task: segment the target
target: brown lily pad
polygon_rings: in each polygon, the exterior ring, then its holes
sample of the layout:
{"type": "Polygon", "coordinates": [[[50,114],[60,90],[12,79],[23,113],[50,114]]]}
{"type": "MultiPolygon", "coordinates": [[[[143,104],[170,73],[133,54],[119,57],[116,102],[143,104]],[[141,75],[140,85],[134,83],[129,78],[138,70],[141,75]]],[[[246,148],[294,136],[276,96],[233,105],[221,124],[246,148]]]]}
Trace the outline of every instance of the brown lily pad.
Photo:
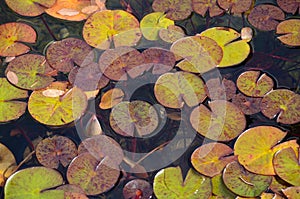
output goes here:
{"type": "Polygon", "coordinates": [[[153,191],[152,187],[149,182],[145,181],[147,180],[137,179],[133,179],[135,180],[132,180],[127,183],[126,184],[123,189],[123,195],[125,199],[131,199],[135,198],[144,199],[148,199],[152,197],[153,191]]]}
{"type": "Polygon", "coordinates": [[[211,17],[213,17],[218,16],[224,13],[224,9],[223,11],[219,6],[218,7],[217,0],[192,0],[192,6],[194,11],[204,17],[207,11],[209,11],[210,18],[211,17]]]}
{"type": "Polygon", "coordinates": [[[124,97],[124,93],[121,89],[117,88],[113,88],[104,93],[104,94],[101,98],[101,103],[100,101],[99,107],[102,109],[109,109],[113,107],[122,101],[124,97]]]}
{"type": "Polygon", "coordinates": [[[274,30],[279,23],[279,21],[281,21],[285,19],[285,15],[283,11],[279,8],[273,5],[264,4],[260,4],[260,5],[255,6],[248,16],[248,20],[252,26],[253,25],[256,28],[263,31],[269,31],[274,30]]]}
{"type": "Polygon", "coordinates": [[[292,46],[300,46],[300,38],[299,34],[300,28],[300,20],[298,19],[288,19],[290,20],[286,20],[278,24],[276,31],[277,34],[284,34],[281,36],[277,37],[281,42],[287,45],[292,46]]]}
{"type": "Polygon", "coordinates": [[[260,105],[262,98],[255,98],[246,96],[240,92],[233,97],[232,102],[233,103],[242,110],[242,112],[246,115],[250,115],[255,114],[260,112],[260,105]]]}
{"type": "Polygon", "coordinates": [[[295,186],[293,187],[289,187],[283,190],[282,191],[287,198],[290,199],[298,199],[300,198],[299,196],[300,190],[300,186],[295,186]]]}
{"type": "Polygon", "coordinates": [[[232,13],[237,14],[243,13],[250,9],[250,8],[252,4],[252,0],[218,0],[218,4],[221,8],[225,10],[229,10],[231,14],[232,13]]]}
{"type": "Polygon", "coordinates": [[[235,95],[236,91],[236,87],[234,82],[230,80],[224,78],[222,81],[218,78],[213,78],[206,81],[207,93],[208,97],[212,100],[228,100],[232,99],[235,95]]]}
{"type": "Polygon", "coordinates": [[[182,20],[187,18],[191,15],[192,9],[192,5],[191,0],[180,1],[176,0],[154,0],[153,4],[152,5],[153,10],[157,12],[165,12],[167,18],[174,20],[182,20]]]}
{"type": "Polygon", "coordinates": [[[0,187],[4,186],[6,179],[11,175],[13,171],[16,167],[17,166],[16,161],[14,155],[10,150],[10,149],[5,146],[4,144],[0,143],[0,187]]]}
{"type": "Polygon", "coordinates": [[[295,14],[299,10],[298,14],[299,13],[300,15],[300,9],[299,11],[300,6],[300,2],[296,0],[277,0],[277,3],[281,9],[288,13],[295,14]]]}
{"type": "Polygon", "coordinates": [[[64,192],[65,199],[88,199],[88,198],[85,193],[83,189],[82,189],[78,186],[69,184],[65,184],[65,185],[60,186],[55,189],[59,190],[63,190],[64,192]]]}
{"type": "Polygon", "coordinates": [[[172,43],[179,39],[184,37],[185,35],[185,34],[182,28],[178,26],[174,25],[170,25],[166,28],[160,29],[159,33],[159,37],[164,41],[170,43],[172,43]]]}

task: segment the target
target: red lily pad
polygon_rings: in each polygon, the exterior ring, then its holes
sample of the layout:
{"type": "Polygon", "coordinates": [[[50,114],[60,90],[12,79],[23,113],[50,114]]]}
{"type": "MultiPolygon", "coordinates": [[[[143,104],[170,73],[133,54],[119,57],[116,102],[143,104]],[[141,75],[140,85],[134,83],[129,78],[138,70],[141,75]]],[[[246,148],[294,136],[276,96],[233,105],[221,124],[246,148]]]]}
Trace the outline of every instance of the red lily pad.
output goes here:
{"type": "Polygon", "coordinates": [[[90,45],[97,48],[102,49],[108,49],[112,43],[114,47],[125,46],[135,46],[140,39],[142,35],[139,26],[139,21],[131,14],[125,11],[121,10],[105,10],[103,11],[97,12],[92,15],[87,20],[84,25],[83,30],[83,37],[86,42],[90,45]]]}
{"type": "Polygon", "coordinates": [[[237,14],[243,13],[250,9],[250,8],[252,4],[252,0],[225,0],[227,1],[222,0],[218,0],[218,4],[221,8],[225,10],[229,10],[231,14],[232,13],[237,14]]]}
{"type": "Polygon", "coordinates": [[[99,107],[102,109],[109,109],[113,107],[119,103],[123,100],[125,94],[124,93],[121,89],[117,88],[113,88],[104,93],[104,94],[101,98],[101,103],[100,101],[99,107]]]}
{"type": "Polygon", "coordinates": [[[218,16],[224,13],[224,9],[223,11],[219,6],[218,7],[217,0],[192,0],[192,6],[194,11],[204,17],[207,11],[209,11],[210,18],[211,17],[213,17],[218,16]]]}
{"type": "Polygon", "coordinates": [[[262,75],[260,71],[247,71],[239,75],[239,76],[237,80],[237,86],[240,91],[244,94],[251,97],[262,97],[268,92],[272,90],[274,86],[274,82],[272,78],[266,74],[264,72],[262,75]]]}
{"type": "Polygon", "coordinates": [[[144,101],[140,101],[135,101],[129,102],[127,101],[121,102],[115,106],[113,108],[110,115],[110,124],[113,130],[117,133],[124,136],[135,136],[142,137],[152,133],[156,129],[158,125],[158,115],[156,109],[150,104],[144,101]]]}
{"type": "Polygon", "coordinates": [[[36,41],[37,36],[35,30],[30,26],[26,24],[22,23],[17,23],[11,22],[13,23],[9,23],[1,24],[0,27],[0,56],[9,56],[11,57],[20,55],[28,52],[31,48],[26,45],[22,43],[35,43],[36,41]]]}
{"type": "Polygon", "coordinates": [[[73,160],[69,166],[67,172],[67,178],[69,183],[76,185],[80,187],[84,190],[87,195],[96,195],[100,194],[109,190],[114,186],[118,179],[121,171],[114,169],[118,166],[109,167],[115,163],[106,157],[100,161],[95,158],[94,156],[89,153],[83,153],[73,159],[73,160]]]}
{"type": "Polygon", "coordinates": [[[77,154],[77,148],[74,142],[68,138],[63,136],[55,136],[51,138],[47,138],[43,140],[37,145],[36,150],[36,156],[38,160],[43,166],[51,168],[58,168],[60,162],[65,168],[77,154]]]}
{"type": "Polygon", "coordinates": [[[147,180],[137,179],[133,179],[135,180],[132,180],[127,183],[126,184],[123,189],[123,195],[125,199],[139,198],[140,199],[147,199],[152,198],[153,191],[152,187],[149,182],[145,181],[147,180]]]}
{"type": "Polygon", "coordinates": [[[293,187],[289,187],[283,190],[282,191],[287,198],[290,199],[299,199],[300,187],[300,186],[295,186],[293,187]]]}
{"type": "Polygon", "coordinates": [[[218,141],[229,141],[235,138],[245,129],[246,125],[246,120],[244,115],[240,109],[236,107],[233,103],[223,100],[216,100],[209,103],[209,110],[205,105],[201,104],[201,105],[194,108],[190,116],[190,121],[193,128],[200,134],[210,139],[218,141]]]}
{"type": "Polygon", "coordinates": [[[238,107],[240,108],[242,112],[246,115],[250,115],[255,114],[260,112],[260,105],[262,98],[255,98],[246,96],[240,92],[233,97],[232,102],[233,103],[238,107]]]}
{"type": "Polygon", "coordinates": [[[222,172],[226,165],[231,162],[237,159],[237,157],[235,156],[231,156],[229,155],[233,154],[233,150],[225,144],[212,142],[201,146],[196,149],[195,150],[192,154],[191,157],[191,162],[194,168],[200,173],[207,176],[212,177],[222,172]]]}
{"type": "Polygon", "coordinates": [[[222,81],[218,78],[213,78],[206,81],[207,93],[208,97],[212,100],[228,100],[232,99],[235,95],[236,91],[236,87],[234,82],[230,80],[228,80],[224,78],[222,81]]]}
{"type": "Polygon", "coordinates": [[[49,8],[54,5],[56,0],[34,0],[36,1],[28,0],[5,0],[6,4],[15,12],[21,15],[26,16],[32,16],[30,17],[41,15],[43,12],[44,14],[45,9],[49,8]]]}
{"type": "Polygon", "coordinates": [[[246,170],[236,161],[229,163],[225,168],[223,172],[223,180],[226,186],[234,193],[241,196],[248,197],[256,197],[260,195],[267,189],[271,182],[272,178],[271,176],[260,175],[252,173],[246,170]]]}
{"type": "Polygon", "coordinates": [[[84,190],[83,190],[78,186],[69,184],[65,184],[65,185],[60,186],[55,189],[59,190],[63,190],[65,194],[64,193],[64,198],[67,199],[88,199],[88,198],[85,193],[84,190]]]}
{"type": "Polygon", "coordinates": [[[159,33],[159,37],[164,41],[170,43],[172,43],[185,36],[185,34],[182,28],[178,26],[174,25],[170,25],[166,28],[160,29],[159,33]]]}
{"type": "Polygon", "coordinates": [[[152,5],[153,10],[157,12],[163,12],[165,13],[167,18],[174,20],[182,20],[187,18],[191,15],[192,9],[192,5],[191,0],[180,1],[174,0],[154,0],[153,4],[152,5]]]}
{"type": "Polygon", "coordinates": [[[102,54],[99,59],[99,63],[100,69],[104,74],[106,76],[110,79],[117,81],[123,80],[127,80],[128,78],[127,74],[128,75],[132,78],[134,78],[140,75],[147,69],[146,67],[142,65],[144,61],[144,59],[141,53],[137,50],[133,48],[124,46],[125,47],[120,47],[113,49],[109,49],[102,53],[102,54]]]}
{"type": "Polygon", "coordinates": [[[47,48],[46,57],[48,62],[51,66],[59,71],[64,72],[70,72],[72,68],[73,70],[74,64],[81,66],[86,58],[91,55],[90,54],[92,50],[92,48],[82,40],[74,38],[67,38],[53,43],[47,48]]]}
{"type": "Polygon", "coordinates": [[[222,174],[222,173],[217,175],[213,177],[212,176],[211,182],[212,180],[212,193],[217,196],[217,199],[220,197],[220,198],[227,199],[236,199],[236,194],[235,194],[227,188],[223,181],[222,174]]]}
{"type": "Polygon", "coordinates": [[[260,109],[261,107],[261,112],[267,117],[271,119],[277,117],[277,122],[285,124],[294,124],[299,122],[300,120],[300,95],[297,94],[289,90],[285,89],[278,89],[270,92],[262,98],[260,109]]]}
{"type": "Polygon", "coordinates": [[[280,178],[294,186],[300,186],[300,171],[299,150],[299,146],[296,155],[295,152],[293,148],[285,148],[280,150],[274,155],[273,162],[275,172],[280,178]]]}
{"type": "Polygon", "coordinates": [[[278,24],[276,31],[277,34],[284,34],[281,36],[277,37],[281,42],[287,45],[292,46],[300,46],[300,38],[299,34],[300,28],[300,20],[298,19],[288,19],[290,20],[286,20],[278,24]]]}
{"type": "Polygon", "coordinates": [[[47,87],[49,85],[55,80],[51,75],[55,72],[49,65],[46,61],[45,57],[41,55],[30,54],[26,54],[16,58],[10,62],[6,70],[6,76],[9,81],[16,86],[24,89],[31,90],[35,90],[47,87]]]}
{"type": "Polygon", "coordinates": [[[154,88],[154,93],[157,100],[164,106],[172,108],[181,108],[185,104],[190,107],[195,106],[204,101],[206,97],[205,86],[203,80],[197,76],[193,74],[186,72],[178,72],[174,73],[166,73],[160,76],[156,82],[154,88]]]}
{"type": "Polygon", "coordinates": [[[279,7],[283,10],[288,13],[295,14],[299,9],[299,13],[298,11],[299,15],[300,13],[299,7],[300,9],[300,2],[296,0],[277,0],[277,3],[279,7]]]}
{"type": "Polygon", "coordinates": [[[279,8],[273,5],[264,4],[260,4],[260,5],[255,6],[253,10],[252,9],[250,13],[248,16],[248,20],[252,26],[253,25],[256,28],[263,31],[269,31],[274,30],[279,23],[279,21],[281,21],[285,19],[285,15],[283,11],[279,8]]]}

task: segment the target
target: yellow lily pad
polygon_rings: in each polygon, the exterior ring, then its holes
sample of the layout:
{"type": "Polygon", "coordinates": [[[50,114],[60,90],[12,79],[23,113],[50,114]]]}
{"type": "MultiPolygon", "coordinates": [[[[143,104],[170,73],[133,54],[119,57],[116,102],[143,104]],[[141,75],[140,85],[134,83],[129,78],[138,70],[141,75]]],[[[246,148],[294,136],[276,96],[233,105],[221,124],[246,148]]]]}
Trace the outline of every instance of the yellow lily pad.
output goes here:
{"type": "Polygon", "coordinates": [[[276,31],[277,34],[284,34],[281,36],[277,37],[281,42],[287,45],[292,46],[300,46],[300,19],[288,19],[290,20],[286,20],[278,24],[276,31]]]}
{"type": "Polygon", "coordinates": [[[49,8],[55,4],[56,0],[5,0],[7,5],[14,11],[19,14],[25,16],[37,16],[42,14],[43,12],[44,14],[45,9],[49,8]]]}

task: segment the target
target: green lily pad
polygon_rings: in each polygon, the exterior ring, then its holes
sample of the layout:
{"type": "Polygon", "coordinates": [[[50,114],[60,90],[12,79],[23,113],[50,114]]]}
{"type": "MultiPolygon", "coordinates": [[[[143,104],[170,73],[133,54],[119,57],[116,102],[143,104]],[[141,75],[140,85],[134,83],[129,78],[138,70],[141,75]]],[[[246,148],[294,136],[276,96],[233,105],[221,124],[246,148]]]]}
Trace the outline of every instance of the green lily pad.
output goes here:
{"type": "Polygon", "coordinates": [[[18,119],[20,116],[24,114],[26,110],[27,104],[26,102],[19,101],[19,99],[23,99],[28,97],[28,92],[24,90],[19,89],[10,84],[6,79],[7,78],[0,78],[0,123],[18,119]],[[6,111],[6,110],[10,110],[11,111],[6,111]]]}
{"type": "Polygon", "coordinates": [[[293,147],[295,151],[298,146],[296,140],[292,140],[288,141],[278,144],[286,135],[287,133],[283,131],[278,128],[270,126],[259,126],[248,129],[241,134],[235,143],[234,148],[234,154],[238,156],[238,162],[242,165],[248,170],[252,172],[264,175],[275,175],[272,160],[275,153],[279,150],[284,148],[293,147]]]}
{"type": "Polygon", "coordinates": [[[144,101],[137,100],[131,102],[125,101],[121,102],[115,106],[113,108],[110,115],[110,124],[113,130],[117,133],[124,136],[136,136],[141,137],[146,136],[150,134],[157,128],[159,120],[157,112],[155,108],[150,104],[144,101]]]}
{"type": "Polygon", "coordinates": [[[44,56],[40,55],[32,54],[26,54],[15,58],[15,59],[10,62],[6,70],[6,76],[9,81],[16,86],[23,89],[32,90],[36,90],[47,87],[49,85],[55,80],[51,75],[53,70],[46,61],[44,56]]]}
{"type": "Polygon", "coordinates": [[[216,100],[209,103],[209,110],[205,105],[201,104],[201,105],[194,108],[190,116],[190,122],[192,126],[197,132],[206,137],[213,140],[220,141],[229,141],[235,138],[245,129],[246,125],[246,120],[244,115],[240,109],[236,107],[233,103],[223,100],[216,100]]]}
{"type": "Polygon", "coordinates": [[[157,12],[161,12],[165,13],[167,18],[174,20],[182,20],[188,18],[191,14],[192,11],[191,0],[179,1],[181,0],[154,0],[152,6],[153,10],[157,12]]]}
{"type": "Polygon", "coordinates": [[[94,156],[89,153],[83,153],[73,159],[73,160],[69,166],[67,172],[67,178],[69,183],[76,185],[80,187],[84,190],[87,195],[96,195],[100,194],[109,190],[114,186],[118,179],[120,174],[120,171],[116,169],[117,167],[115,164],[112,168],[111,166],[115,163],[108,158],[110,157],[106,157],[100,161],[95,158],[94,156]]]}
{"type": "Polygon", "coordinates": [[[209,12],[209,16],[212,17],[218,16],[224,13],[224,9],[223,11],[219,6],[218,7],[217,0],[192,0],[192,5],[194,12],[198,13],[199,14],[204,17],[207,11],[209,12]]]}
{"type": "Polygon", "coordinates": [[[196,75],[186,72],[177,72],[175,73],[166,73],[160,76],[156,82],[154,88],[154,93],[157,100],[164,106],[172,108],[181,108],[185,104],[190,107],[195,106],[204,101],[206,95],[205,86],[203,80],[196,75]]]}
{"type": "Polygon", "coordinates": [[[246,71],[239,76],[237,80],[237,86],[240,91],[244,94],[251,97],[262,97],[268,92],[272,90],[274,86],[274,82],[271,77],[264,73],[263,75],[260,71],[246,71]]]}
{"type": "Polygon", "coordinates": [[[68,138],[63,136],[55,136],[51,138],[47,138],[43,140],[37,145],[36,150],[36,156],[38,160],[43,166],[51,168],[58,168],[60,162],[65,168],[77,154],[77,148],[74,142],[68,138]]]}
{"type": "MultiPolygon", "coordinates": [[[[273,161],[275,172],[281,179],[282,179],[291,184],[295,186],[300,186],[300,169],[299,152],[296,155],[293,148],[287,148],[279,150],[274,156],[273,161]]],[[[299,151],[299,147],[298,146],[298,151],[299,151]]]]}
{"type": "Polygon", "coordinates": [[[60,190],[50,189],[63,184],[63,179],[61,175],[58,171],[49,168],[41,167],[32,167],[21,170],[10,176],[5,185],[4,192],[6,199],[22,199],[26,198],[35,199],[64,199],[64,191],[60,190]]]}
{"type": "Polygon", "coordinates": [[[269,185],[269,189],[275,193],[280,195],[282,194],[282,190],[285,189],[291,185],[289,184],[280,178],[276,175],[277,176],[272,176],[272,182],[270,186],[269,185]]]}
{"type": "Polygon", "coordinates": [[[127,183],[126,184],[123,189],[123,195],[125,199],[139,198],[140,199],[147,199],[152,198],[153,191],[152,187],[149,182],[145,181],[147,180],[137,179],[133,179],[135,180],[132,180],[127,183]]]}
{"type": "Polygon", "coordinates": [[[300,199],[300,193],[299,195],[300,191],[300,186],[295,186],[293,187],[289,187],[283,190],[282,191],[287,198],[290,199],[300,199]]]}
{"type": "Polygon", "coordinates": [[[54,82],[48,87],[44,89],[35,91],[30,95],[28,103],[28,110],[32,117],[41,123],[52,126],[59,126],[63,125],[68,124],[76,120],[82,116],[87,107],[87,98],[84,92],[80,89],[76,87],[69,89],[61,88],[61,82],[54,82]]]}
{"type": "Polygon", "coordinates": [[[211,182],[212,180],[212,192],[214,195],[228,199],[235,199],[236,195],[237,194],[235,194],[227,188],[223,181],[222,174],[222,173],[217,175],[213,177],[212,176],[211,182]]]}
{"type": "Polygon", "coordinates": [[[223,172],[223,180],[226,186],[234,193],[241,196],[248,197],[254,197],[258,196],[264,192],[267,189],[271,182],[272,178],[271,176],[267,176],[255,174],[248,171],[243,168],[238,162],[234,161],[234,162],[229,163],[225,168],[223,172]]]}
{"type": "Polygon", "coordinates": [[[300,122],[300,95],[293,92],[287,89],[277,89],[270,92],[263,97],[260,108],[262,113],[267,117],[270,119],[277,117],[277,122],[285,124],[294,124],[300,122]]]}
{"type": "Polygon", "coordinates": [[[233,150],[225,144],[213,142],[201,146],[196,149],[195,150],[192,154],[191,157],[191,162],[194,168],[200,173],[207,176],[212,177],[222,172],[225,166],[229,163],[237,159],[237,157],[235,156],[228,156],[232,154],[233,154],[233,150]]]}
{"type": "Polygon", "coordinates": [[[211,180],[206,177],[201,175],[192,169],[189,170],[187,175],[184,181],[183,180],[182,173],[180,167],[169,167],[159,171],[155,176],[153,185],[155,196],[159,199],[166,199],[164,198],[173,199],[184,199],[188,198],[191,199],[208,199],[211,194],[211,180]]]}
{"type": "Polygon", "coordinates": [[[15,12],[21,15],[26,16],[32,16],[30,17],[41,15],[44,11],[44,10],[53,6],[56,0],[14,0],[5,0],[6,4],[15,12]]]}

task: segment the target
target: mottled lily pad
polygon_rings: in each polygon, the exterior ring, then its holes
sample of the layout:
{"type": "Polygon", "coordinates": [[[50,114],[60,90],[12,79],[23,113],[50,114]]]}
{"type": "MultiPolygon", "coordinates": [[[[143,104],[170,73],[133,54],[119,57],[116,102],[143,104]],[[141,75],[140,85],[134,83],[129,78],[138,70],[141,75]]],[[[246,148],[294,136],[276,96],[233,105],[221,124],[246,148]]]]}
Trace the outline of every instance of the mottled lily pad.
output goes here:
{"type": "Polygon", "coordinates": [[[155,176],[153,185],[155,196],[159,199],[163,199],[167,198],[172,199],[187,199],[185,198],[193,199],[197,199],[199,198],[204,199],[208,199],[211,194],[211,181],[208,177],[203,176],[192,169],[189,170],[185,179],[183,181],[182,173],[180,167],[169,167],[159,171],[155,176]]]}
{"type": "Polygon", "coordinates": [[[29,90],[35,90],[47,87],[49,85],[55,80],[51,76],[54,71],[49,65],[46,61],[44,56],[40,55],[31,54],[27,54],[18,57],[11,61],[8,66],[5,73],[8,80],[13,84],[18,87],[29,90]]]}
{"type": "Polygon", "coordinates": [[[236,86],[234,82],[230,80],[224,78],[222,81],[218,78],[213,78],[206,81],[207,93],[208,97],[212,100],[228,100],[232,99],[235,95],[236,91],[236,86]]]}
{"type": "Polygon", "coordinates": [[[206,144],[199,147],[192,153],[191,158],[191,162],[194,168],[200,173],[207,176],[212,177],[222,172],[226,165],[231,162],[237,159],[236,155],[235,157],[230,155],[233,154],[233,150],[225,144],[213,142],[212,143],[206,144]]]}
{"type": "Polygon", "coordinates": [[[285,148],[280,150],[274,155],[273,162],[275,172],[279,177],[292,185],[296,186],[300,186],[300,170],[299,151],[299,146],[297,152],[297,154],[295,154],[295,150],[292,148],[285,148]]]}
{"type": "Polygon", "coordinates": [[[287,198],[290,199],[299,199],[300,197],[300,193],[299,195],[300,191],[300,186],[296,186],[292,187],[289,187],[283,190],[282,191],[287,198]]]}
{"type": "Polygon", "coordinates": [[[44,10],[53,6],[56,0],[37,0],[31,1],[33,0],[5,0],[6,4],[15,12],[21,15],[26,16],[32,16],[30,17],[41,15],[44,11],[44,10]]]}
{"type": "Polygon", "coordinates": [[[140,23],[140,27],[143,35],[146,39],[153,41],[154,40],[158,40],[159,38],[158,34],[161,29],[168,28],[168,26],[173,25],[174,25],[174,21],[169,19],[165,17],[166,15],[162,12],[153,12],[143,17],[143,18],[140,23]]]}
{"type": "Polygon", "coordinates": [[[297,146],[296,140],[292,140],[278,144],[286,135],[286,133],[278,128],[270,126],[259,126],[248,129],[241,134],[235,143],[234,148],[234,154],[238,156],[238,160],[240,164],[244,166],[247,170],[258,174],[267,175],[275,175],[275,172],[273,166],[272,160],[274,155],[278,150],[289,147],[293,147],[296,152],[297,146]]]}
{"type": "Polygon", "coordinates": [[[70,72],[72,68],[73,70],[74,64],[81,66],[85,60],[88,56],[92,56],[90,54],[92,50],[92,48],[82,40],[75,38],[67,38],[53,43],[47,48],[46,57],[48,62],[51,66],[59,71],[64,72],[70,72]]]}
{"type": "Polygon", "coordinates": [[[158,125],[158,115],[156,109],[150,104],[146,102],[137,100],[137,101],[128,102],[128,101],[121,102],[115,106],[113,108],[110,115],[110,124],[113,130],[117,133],[124,136],[135,136],[142,137],[152,133],[156,129],[158,125]]]}
{"type": "Polygon", "coordinates": [[[277,0],[277,3],[281,9],[288,13],[295,14],[299,10],[298,14],[299,13],[300,15],[300,9],[299,11],[300,6],[300,2],[297,0],[277,0]]]}
{"type": "Polygon", "coordinates": [[[5,184],[6,178],[7,178],[11,175],[13,170],[16,166],[16,161],[14,155],[4,144],[0,143],[0,187],[1,187],[5,184]]]}
{"type": "Polygon", "coordinates": [[[262,4],[255,6],[254,9],[253,8],[248,16],[248,20],[252,26],[253,25],[256,28],[263,31],[269,31],[274,30],[279,23],[279,21],[281,21],[285,19],[285,15],[283,11],[279,8],[273,5],[266,4],[262,4]]]}
{"type": "Polygon", "coordinates": [[[267,117],[271,119],[277,117],[277,122],[285,124],[294,124],[299,122],[300,120],[300,95],[297,94],[289,90],[285,89],[277,89],[270,92],[264,96],[261,102],[261,112],[267,117]]]}
{"type": "Polygon", "coordinates": [[[203,73],[208,71],[216,67],[221,61],[223,54],[221,47],[213,40],[207,37],[201,36],[192,36],[186,37],[180,39],[173,43],[170,49],[175,55],[177,61],[181,61],[176,65],[182,70],[195,73],[203,73]]]}
{"type": "Polygon", "coordinates": [[[233,97],[232,102],[234,104],[238,107],[239,107],[242,112],[246,115],[250,115],[255,114],[260,112],[260,105],[262,98],[255,98],[246,96],[240,92],[233,97]]]}
{"type": "Polygon", "coordinates": [[[6,199],[22,199],[26,198],[35,199],[54,199],[52,198],[60,199],[64,198],[64,191],[52,189],[59,185],[63,184],[63,179],[60,173],[56,170],[44,167],[32,167],[21,170],[10,176],[5,185],[4,192],[6,199]]]}
{"type": "Polygon", "coordinates": [[[22,23],[17,23],[11,22],[13,23],[9,23],[1,24],[0,27],[0,56],[9,56],[11,57],[20,55],[28,52],[31,48],[26,45],[22,43],[35,43],[36,41],[37,36],[35,30],[30,26],[26,24],[22,23]]]}
{"type": "Polygon", "coordinates": [[[113,42],[114,47],[123,46],[135,46],[140,39],[142,35],[139,26],[139,21],[131,14],[125,11],[121,10],[105,10],[98,12],[94,13],[91,17],[88,18],[84,25],[83,30],[83,37],[86,42],[90,45],[97,48],[102,49],[108,49],[113,42]]]}
{"type": "Polygon", "coordinates": [[[165,13],[167,18],[174,20],[182,20],[187,18],[191,15],[192,9],[192,7],[191,0],[179,1],[181,0],[154,0],[153,4],[152,5],[153,10],[157,12],[161,12],[165,13]]]}
{"type": "Polygon", "coordinates": [[[58,126],[67,124],[72,122],[82,116],[83,112],[86,110],[87,104],[87,98],[84,92],[80,89],[76,87],[69,89],[61,88],[61,82],[54,82],[48,87],[44,89],[35,91],[31,94],[29,100],[28,105],[28,109],[33,118],[41,123],[52,126],[58,126]]]}
{"type": "MultiPolygon", "coordinates": [[[[277,34],[284,34],[281,36],[277,37],[281,42],[287,45],[292,46],[300,46],[300,38],[299,34],[300,28],[300,19],[288,19],[290,20],[286,20],[278,24],[276,31],[277,34]]],[[[300,6],[300,3],[299,4],[300,6]]]]}
{"type": "Polygon", "coordinates": [[[223,181],[222,174],[222,173],[217,175],[213,177],[212,176],[211,182],[212,180],[212,193],[217,196],[220,197],[228,199],[234,199],[236,198],[236,194],[235,194],[227,188],[223,181]]]}
{"type": "Polygon", "coordinates": [[[275,193],[280,195],[282,194],[282,190],[285,189],[291,185],[289,184],[280,178],[276,175],[274,176],[272,176],[272,182],[270,186],[269,185],[269,189],[275,193]]]}
{"type": "Polygon", "coordinates": [[[69,184],[65,184],[65,185],[60,186],[55,189],[59,190],[63,190],[64,192],[64,199],[88,199],[88,198],[85,193],[84,190],[83,190],[78,186],[69,184]]]}
{"type": "Polygon", "coordinates": [[[235,138],[245,129],[246,125],[246,120],[244,115],[240,109],[236,107],[233,103],[223,100],[216,100],[209,103],[209,110],[205,105],[201,104],[201,105],[194,108],[190,116],[190,121],[192,126],[197,132],[206,137],[213,140],[220,141],[229,141],[235,138]]]}
{"type": "Polygon", "coordinates": [[[28,97],[28,92],[24,90],[19,89],[15,87],[8,82],[6,78],[0,78],[0,123],[18,119],[19,117],[25,113],[27,105],[27,103],[25,102],[20,101],[20,99],[23,99],[28,97]],[[5,111],[8,110],[10,111],[5,111]]]}
{"type": "Polygon", "coordinates": [[[89,153],[84,153],[74,158],[69,166],[67,172],[67,178],[69,183],[76,185],[80,187],[84,190],[87,195],[96,195],[100,194],[109,190],[114,186],[118,179],[121,171],[114,169],[118,166],[109,167],[114,163],[107,157],[99,161],[94,156],[89,153]]]}
{"type": "Polygon", "coordinates": [[[77,148],[74,142],[68,138],[63,136],[55,136],[51,138],[47,138],[43,140],[37,145],[36,150],[36,156],[40,164],[41,164],[46,167],[53,168],[58,168],[59,164],[61,163],[65,168],[77,154],[77,148]]]}
{"type": "Polygon", "coordinates": [[[154,93],[157,100],[164,106],[172,108],[181,108],[185,104],[190,107],[195,106],[204,101],[206,97],[205,86],[203,80],[197,76],[193,74],[186,72],[178,72],[174,73],[166,73],[160,76],[156,82],[154,88],[154,93]]]}
{"type": "Polygon", "coordinates": [[[274,82],[270,76],[265,73],[261,74],[261,72],[259,71],[247,71],[239,75],[239,76],[237,80],[237,86],[240,91],[244,94],[251,97],[262,97],[268,92],[272,90],[274,85],[274,82]]]}
{"type": "Polygon", "coordinates": [[[232,13],[237,14],[243,13],[250,9],[250,8],[252,4],[252,0],[222,0],[218,0],[218,4],[221,8],[225,10],[229,10],[231,14],[232,13]]]}
{"type": "Polygon", "coordinates": [[[126,184],[123,189],[123,195],[125,199],[139,198],[140,199],[147,199],[152,198],[153,189],[149,182],[145,181],[147,180],[137,179],[133,179],[135,180],[132,180],[127,183],[126,184]]]}
{"type": "Polygon", "coordinates": [[[164,41],[170,43],[172,43],[185,36],[185,34],[182,28],[178,26],[174,25],[170,25],[166,28],[162,29],[160,29],[159,33],[159,37],[164,41]]]}
{"type": "Polygon", "coordinates": [[[209,11],[209,16],[212,17],[218,16],[224,13],[224,9],[223,11],[219,6],[218,7],[217,0],[192,0],[192,6],[194,11],[204,17],[207,11],[209,11]]]}
{"type": "Polygon", "coordinates": [[[104,93],[104,94],[101,98],[101,100],[99,106],[102,109],[109,109],[113,107],[122,101],[124,97],[124,93],[121,89],[117,88],[113,88],[104,93]]]}
{"type": "Polygon", "coordinates": [[[226,186],[233,192],[238,195],[246,197],[254,197],[258,196],[262,193],[267,189],[271,182],[272,178],[271,176],[267,176],[255,174],[248,171],[243,168],[238,162],[234,161],[234,162],[229,163],[225,168],[223,172],[223,180],[226,186]]]}

